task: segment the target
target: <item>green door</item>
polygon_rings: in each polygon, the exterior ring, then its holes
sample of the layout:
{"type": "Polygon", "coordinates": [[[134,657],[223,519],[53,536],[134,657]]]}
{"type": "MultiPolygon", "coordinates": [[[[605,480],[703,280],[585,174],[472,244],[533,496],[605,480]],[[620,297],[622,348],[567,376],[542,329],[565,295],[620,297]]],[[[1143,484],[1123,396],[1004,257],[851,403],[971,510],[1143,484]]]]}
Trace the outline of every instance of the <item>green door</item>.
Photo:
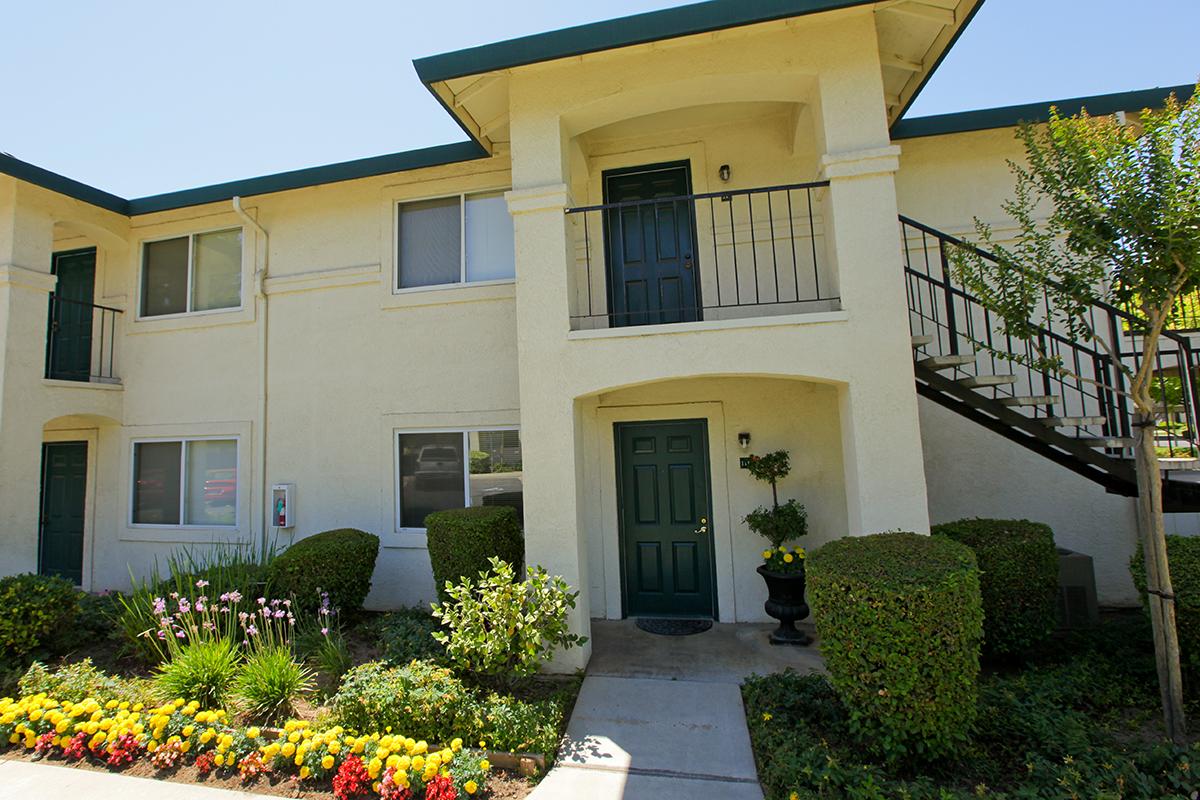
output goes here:
{"type": "Polygon", "coordinates": [[[691,199],[679,199],[691,192],[689,167],[686,162],[604,172],[604,199],[607,204],[662,200],[610,208],[605,217],[610,319],[613,327],[692,321],[700,319],[699,281],[696,260],[694,209],[691,199]]]}
{"type": "Polygon", "coordinates": [[[54,442],[43,444],[43,469],[41,493],[41,519],[39,541],[39,573],[60,576],[80,586],[82,577],[84,523],[87,468],[87,442],[54,442]]]}
{"type": "Polygon", "coordinates": [[[51,298],[46,373],[48,378],[66,380],[89,381],[91,373],[94,289],[96,258],[95,248],[54,254],[52,269],[57,278],[56,294],[51,298]]]}
{"type": "Polygon", "coordinates": [[[625,611],[626,616],[714,617],[715,601],[709,492],[706,422],[700,420],[617,424],[616,429],[619,510],[625,611]]]}

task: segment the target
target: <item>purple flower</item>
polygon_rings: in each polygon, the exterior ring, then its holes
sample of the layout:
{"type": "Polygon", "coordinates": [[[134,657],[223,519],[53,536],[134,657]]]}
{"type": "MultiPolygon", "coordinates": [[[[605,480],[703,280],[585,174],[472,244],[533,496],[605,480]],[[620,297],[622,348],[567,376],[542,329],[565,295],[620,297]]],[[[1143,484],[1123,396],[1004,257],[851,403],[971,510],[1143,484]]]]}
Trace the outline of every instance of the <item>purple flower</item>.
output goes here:
{"type": "Polygon", "coordinates": [[[274,618],[279,619],[283,618],[285,616],[285,612],[282,610],[278,610],[274,612],[274,618]]]}
{"type": "Polygon", "coordinates": [[[291,604],[291,600],[290,599],[286,599],[284,600],[283,601],[283,605],[290,608],[291,604]]]}
{"type": "Polygon", "coordinates": [[[229,593],[228,600],[231,603],[236,603],[242,599],[242,595],[236,590],[229,593]]]}
{"type": "Polygon", "coordinates": [[[214,631],[216,626],[210,621],[205,621],[203,625],[204,630],[209,631],[214,631]]]}
{"type": "Polygon", "coordinates": [[[161,640],[166,640],[166,634],[165,630],[159,630],[157,633],[158,638],[161,640]]]}
{"type": "Polygon", "coordinates": [[[246,619],[250,616],[247,612],[243,611],[238,613],[238,617],[241,622],[245,623],[246,619]]]}
{"type": "Polygon", "coordinates": [[[205,587],[209,585],[209,581],[203,579],[196,581],[196,587],[201,588],[205,587]]]}
{"type": "Polygon", "coordinates": [[[183,630],[177,630],[175,633],[176,638],[181,639],[185,638],[186,634],[183,630]]]}
{"type": "Polygon", "coordinates": [[[327,627],[321,629],[321,634],[324,636],[328,636],[329,630],[327,627]]]}
{"type": "Polygon", "coordinates": [[[168,596],[172,599],[178,599],[180,595],[176,592],[171,592],[168,596]]]}
{"type": "Polygon", "coordinates": [[[166,610],[166,601],[160,597],[156,597],[153,602],[153,612],[157,615],[165,614],[166,610]]]}
{"type": "Polygon", "coordinates": [[[258,632],[257,628],[253,624],[246,626],[246,633],[251,636],[255,636],[258,632]]]}
{"type": "Polygon", "coordinates": [[[188,613],[191,608],[190,602],[185,598],[181,598],[178,602],[179,613],[184,614],[188,613]]]}
{"type": "Polygon", "coordinates": [[[265,605],[267,601],[265,597],[258,597],[257,602],[260,606],[265,605]]]}

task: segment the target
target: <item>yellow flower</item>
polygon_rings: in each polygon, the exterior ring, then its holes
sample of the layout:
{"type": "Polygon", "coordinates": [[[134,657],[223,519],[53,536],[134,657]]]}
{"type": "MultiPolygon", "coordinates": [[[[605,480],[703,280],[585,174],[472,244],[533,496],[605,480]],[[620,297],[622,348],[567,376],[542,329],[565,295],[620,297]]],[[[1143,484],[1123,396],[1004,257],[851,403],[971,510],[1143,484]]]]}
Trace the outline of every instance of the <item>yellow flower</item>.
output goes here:
{"type": "Polygon", "coordinates": [[[762,720],[765,722],[769,721],[773,718],[771,714],[769,713],[765,713],[765,711],[762,715],[762,720]]]}
{"type": "Polygon", "coordinates": [[[341,747],[340,743],[336,740],[332,740],[327,746],[328,752],[332,754],[336,754],[340,751],[341,747]]]}
{"type": "Polygon", "coordinates": [[[260,737],[261,733],[260,728],[256,727],[251,727],[246,731],[246,735],[250,738],[256,739],[260,737]]]}
{"type": "Polygon", "coordinates": [[[794,561],[794,558],[792,554],[788,553],[783,556],[784,563],[790,563],[794,561]]]}
{"type": "Polygon", "coordinates": [[[454,738],[451,743],[451,748],[453,752],[459,752],[461,749],[464,741],[460,738],[454,738]]]}
{"type": "Polygon", "coordinates": [[[225,762],[225,756],[219,752],[214,759],[214,763],[218,766],[223,766],[225,762]]]}
{"type": "Polygon", "coordinates": [[[490,770],[490,762],[486,759],[484,759],[479,762],[479,767],[482,771],[486,772],[490,770]]]}
{"type": "Polygon", "coordinates": [[[468,795],[474,795],[478,788],[476,782],[472,780],[468,780],[464,785],[464,789],[468,795]]]}
{"type": "Polygon", "coordinates": [[[299,776],[302,780],[308,778],[311,773],[310,769],[306,766],[302,766],[299,772],[299,776]]]}
{"type": "Polygon", "coordinates": [[[772,550],[768,549],[768,550],[763,551],[762,555],[764,559],[768,560],[772,558],[774,554],[772,550]]]}
{"type": "Polygon", "coordinates": [[[289,741],[284,744],[281,749],[282,754],[286,757],[290,758],[294,754],[296,749],[295,744],[289,741]]]}
{"type": "Polygon", "coordinates": [[[326,755],[321,759],[321,764],[322,768],[328,770],[332,768],[334,764],[335,758],[331,755],[326,755]]]}
{"type": "Polygon", "coordinates": [[[784,553],[785,553],[787,549],[785,545],[780,545],[778,548],[779,552],[784,553]]]}

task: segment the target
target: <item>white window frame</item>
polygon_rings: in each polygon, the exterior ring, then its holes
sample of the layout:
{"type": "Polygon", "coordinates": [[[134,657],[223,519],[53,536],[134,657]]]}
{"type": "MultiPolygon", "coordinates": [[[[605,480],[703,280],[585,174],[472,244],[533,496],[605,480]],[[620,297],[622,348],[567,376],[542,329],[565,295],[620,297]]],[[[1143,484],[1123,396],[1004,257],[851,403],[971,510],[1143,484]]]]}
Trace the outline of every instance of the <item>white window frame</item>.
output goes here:
{"type": "Polygon", "coordinates": [[[196,530],[237,530],[240,524],[240,508],[242,496],[242,481],[240,436],[234,435],[218,434],[199,436],[174,436],[135,438],[130,441],[129,462],[130,478],[127,519],[129,528],[142,529],[196,530]],[[186,467],[187,443],[195,441],[233,441],[235,445],[236,484],[237,500],[234,505],[235,512],[234,523],[230,525],[202,525],[185,523],[187,475],[186,467]],[[180,443],[180,490],[179,523],[138,523],[134,521],[137,475],[136,446],[149,443],[180,443]]]}
{"type": "MultiPolygon", "coordinates": [[[[470,475],[470,459],[469,434],[477,432],[506,431],[520,431],[520,425],[479,425],[475,426],[440,428],[397,428],[392,431],[394,462],[395,516],[395,532],[403,534],[412,534],[425,536],[427,529],[423,527],[402,527],[402,453],[400,437],[406,434],[447,434],[460,433],[463,438],[463,490],[465,507],[472,507],[469,487],[470,475]]],[[[522,443],[522,462],[524,456],[522,443]]]]}
{"type": "Polygon", "coordinates": [[[223,226],[142,240],[139,249],[139,257],[137,291],[137,321],[183,318],[242,311],[245,307],[245,239],[246,235],[244,226],[223,226]],[[239,231],[241,236],[242,252],[239,262],[239,304],[235,306],[197,311],[192,309],[195,243],[195,238],[207,234],[234,231],[239,231]],[[174,240],[180,238],[188,238],[186,305],[188,309],[182,312],[154,315],[145,315],[142,310],[142,304],[145,297],[145,269],[146,245],[153,243],[174,240]]]}
{"type": "Polygon", "coordinates": [[[395,202],[393,210],[393,233],[392,240],[394,273],[392,283],[392,294],[407,294],[467,287],[506,285],[515,283],[515,277],[476,281],[468,281],[466,275],[467,264],[466,255],[466,198],[475,196],[496,194],[510,191],[510,186],[494,188],[402,199],[395,202]],[[460,252],[460,269],[459,280],[455,282],[416,287],[400,288],[401,268],[399,240],[401,207],[409,204],[453,198],[459,200],[460,252]]]}

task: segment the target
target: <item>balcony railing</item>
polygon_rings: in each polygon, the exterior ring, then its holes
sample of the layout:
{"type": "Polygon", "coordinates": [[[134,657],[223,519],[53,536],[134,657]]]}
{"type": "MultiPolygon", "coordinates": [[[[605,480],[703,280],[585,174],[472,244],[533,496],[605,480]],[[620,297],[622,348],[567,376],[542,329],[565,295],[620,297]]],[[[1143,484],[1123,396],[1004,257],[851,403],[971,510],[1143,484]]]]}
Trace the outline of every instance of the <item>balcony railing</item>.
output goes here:
{"type": "Polygon", "coordinates": [[[821,205],[829,182],[816,182],[618,202],[567,209],[576,236],[571,309],[571,330],[579,330],[789,314],[840,309],[836,276],[829,270],[821,205]]]}
{"type": "Polygon", "coordinates": [[[118,318],[122,311],[118,309],[62,297],[52,293],[49,298],[49,318],[47,341],[45,378],[85,382],[120,383],[115,371],[115,346],[118,318]]]}

